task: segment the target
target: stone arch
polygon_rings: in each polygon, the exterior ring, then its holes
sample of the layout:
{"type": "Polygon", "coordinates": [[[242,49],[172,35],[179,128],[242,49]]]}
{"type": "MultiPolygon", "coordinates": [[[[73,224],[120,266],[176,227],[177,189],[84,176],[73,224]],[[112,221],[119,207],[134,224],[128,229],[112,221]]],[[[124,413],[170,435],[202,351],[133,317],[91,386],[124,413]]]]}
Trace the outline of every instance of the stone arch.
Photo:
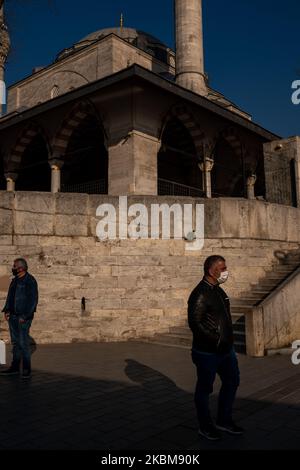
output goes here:
{"type": "Polygon", "coordinates": [[[43,128],[39,123],[32,121],[27,124],[21,131],[6,163],[6,173],[11,175],[16,182],[16,190],[31,191],[50,191],[51,187],[51,173],[49,163],[49,155],[51,155],[51,149],[48,136],[43,128]]]}
{"type": "Polygon", "coordinates": [[[10,156],[8,163],[8,170],[13,171],[19,168],[24,153],[29,144],[33,141],[33,139],[39,135],[43,138],[47,148],[48,155],[51,155],[51,147],[50,142],[48,136],[42,126],[35,122],[30,122],[23,128],[18,137],[14,146],[11,151],[10,156]]]}
{"type": "Polygon", "coordinates": [[[212,172],[212,192],[214,197],[245,197],[246,193],[245,174],[245,160],[244,149],[242,143],[242,139],[238,131],[235,127],[230,126],[224,129],[216,135],[214,142],[214,148],[212,154],[214,160],[214,164],[212,172]]]}
{"type": "Polygon", "coordinates": [[[197,155],[200,161],[202,157],[203,151],[203,145],[205,137],[205,133],[201,130],[200,126],[190,110],[186,106],[182,105],[176,105],[171,108],[163,120],[163,124],[160,130],[159,135],[159,139],[161,140],[164,131],[169,121],[173,118],[177,118],[184,126],[187,130],[191,136],[193,140],[197,155]]]}
{"type": "Polygon", "coordinates": [[[161,145],[158,155],[157,163],[158,185],[158,195],[203,196],[203,183],[202,174],[198,165],[203,160],[203,148],[205,135],[200,129],[193,116],[185,106],[174,106],[165,117],[161,128],[159,134],[161,145]]]}
{"type": "Polygon", "coordinates": [[[94,106],[90,101],[86,100],[85,101],[81,101],[75,104],[71,110],[64,119],[58,131],[54,140],[53,147],[53,154],[62,157],[65,155],[68,144],[71,136],[74,131],[80,124],[88,115],[93,114],[96,118],[105,138],[105,144],[107,149],[107,135],[103,125],[102,121],[99,116],[97,111],[94,106]]]}
{"type": "Polygon", "coordinates": [[[225,139],[230,145],[233,149],[236,154],[240,155],[242,143],[242,140],[239,134],[237,129],[233,127],[227,127],[227,128],[223,130],[220,132],[218,137],[221,137],[225,139]]]}
{"type": "Polygon", "coordinates": [[[92,103],[87,100],[76,103],[63,121],[61,126],[55,138],[53,146],[53,159],[61,161],[62,192],[71,192],[97,194],[107,194],[108,190],[108,163],[107,136],[99,116],[92,103]]]}
{"type": "Polygon", "coordinates": [[[5,167],[6,165],[4,154],[0,147],[0,190],[5,190],[6,188],[5,167]]]}

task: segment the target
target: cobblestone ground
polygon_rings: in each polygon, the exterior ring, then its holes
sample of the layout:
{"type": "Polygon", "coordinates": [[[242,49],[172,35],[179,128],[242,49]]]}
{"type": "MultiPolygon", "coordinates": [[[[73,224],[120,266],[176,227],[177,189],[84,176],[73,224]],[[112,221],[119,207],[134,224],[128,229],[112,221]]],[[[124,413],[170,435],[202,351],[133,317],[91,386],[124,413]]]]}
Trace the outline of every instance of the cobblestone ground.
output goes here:
{"type": "MultiPolygon", "coordinates": [[[[188,350],[141,343],[128,342],[124,343],[58,345],[39,346],[33,356],[33,377],[24,383],[18,376],[0,378],[0,449],[84,449],[105,450],[128,449],[198,450],[205,449],[298,449],[300,445],[300,366],[293,366],[289,356],[278,356],[256,359],[240,356],[241,382],[235,406],[235,420],[247,430],[245,436],[237,438],[225,435],[219,443],[208,443],[198,437],[193,397],[196,375],[188,350]]],[[[212,400],[212,409],[215,414],[219,382],[217,382],[212,400]]]]}

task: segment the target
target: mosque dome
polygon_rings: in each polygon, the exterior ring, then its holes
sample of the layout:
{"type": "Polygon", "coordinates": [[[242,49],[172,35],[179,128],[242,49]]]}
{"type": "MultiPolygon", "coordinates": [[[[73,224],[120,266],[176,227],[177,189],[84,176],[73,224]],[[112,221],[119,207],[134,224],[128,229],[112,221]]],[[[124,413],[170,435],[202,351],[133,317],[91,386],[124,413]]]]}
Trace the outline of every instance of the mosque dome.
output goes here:
{"type": "Polygon", "coordinates": [[[123,39],[129,43],[153,56],[159,60],[168,63],[168,52],[170,49],[158,39],[151,35],[142,31],[132,28],[116,27],[114,28],[107,28],[99,30],[88,35],[69,48],[65,49],[58,54],[56,61],[61,60],[71,55],[81,49],[88,46],[109,35],[114,34],[123,39]]]}

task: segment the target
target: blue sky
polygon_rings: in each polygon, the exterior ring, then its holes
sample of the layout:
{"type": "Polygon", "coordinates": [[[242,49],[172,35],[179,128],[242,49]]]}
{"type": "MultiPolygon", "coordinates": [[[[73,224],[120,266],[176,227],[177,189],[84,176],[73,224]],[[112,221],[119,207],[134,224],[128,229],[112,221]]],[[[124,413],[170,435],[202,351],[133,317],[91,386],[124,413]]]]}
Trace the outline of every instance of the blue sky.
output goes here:
{"type": "MultiPolygon", "coordinates": [[[[282,136],[300,135],[300,106],[293,105],[291,101],[291,85],[293,80],[300,79],[300,53],[299,28],[300,6],[299,0],[287,0],[283,2],[279,0],[203,0],[204,24],[205,68],[210,78],[210,85],[222,93],[251,114],[255,122],[282,136]]],[[[118,26],[121,12],[125,15],[125,26],[138,28],[153,34],[172,47],[174,46],[173,0],[153,0],[146,2],[134,0],[60,0],[7,0],[7,20],[11,33],[12,49],[7,68],[6,81],[10,84],[30,74],[34,67],[51,63],[59,51],[71,45],[89,33],[105,27],[118,26]]]]}

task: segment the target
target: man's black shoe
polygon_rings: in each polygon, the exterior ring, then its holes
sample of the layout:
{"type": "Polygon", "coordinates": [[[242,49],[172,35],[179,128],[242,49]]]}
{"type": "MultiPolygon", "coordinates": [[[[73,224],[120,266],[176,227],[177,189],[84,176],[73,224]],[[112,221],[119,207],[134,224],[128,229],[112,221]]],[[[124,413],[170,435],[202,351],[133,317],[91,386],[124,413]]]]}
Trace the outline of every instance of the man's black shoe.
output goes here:
{"type": "Polygon", "coordinates": [[[31,378],[31,371],[29,370],[24,370],[22,374],[22,379],[27,379],[31,378]]]}
{"type": "Polygon", "coordinates": [[[5,376],[17,375],[19,374],[19,370],[16,369],[12,367],[9,368],[5,370],[1,371],[0,370],[0,375],[5,376]]]}
{"type": "Polygon", "coordinates": [[[216,424],[216,428],[221,431],[223,431],[229,433],[229,434],[239,436],[244,434],[244,429],[238,426],[233,422],[232,422],[228,424],[224,424],[218,423],[216,424]]]}
{"type": "Polygon", "coordinates": [[[215,424],[209,424],[205,426],[201,426],[198,431],[198,434],[203,437],[211,441],[217,441],[221,439],[221,434],[218,430],[214,425],[215,424]]]}

